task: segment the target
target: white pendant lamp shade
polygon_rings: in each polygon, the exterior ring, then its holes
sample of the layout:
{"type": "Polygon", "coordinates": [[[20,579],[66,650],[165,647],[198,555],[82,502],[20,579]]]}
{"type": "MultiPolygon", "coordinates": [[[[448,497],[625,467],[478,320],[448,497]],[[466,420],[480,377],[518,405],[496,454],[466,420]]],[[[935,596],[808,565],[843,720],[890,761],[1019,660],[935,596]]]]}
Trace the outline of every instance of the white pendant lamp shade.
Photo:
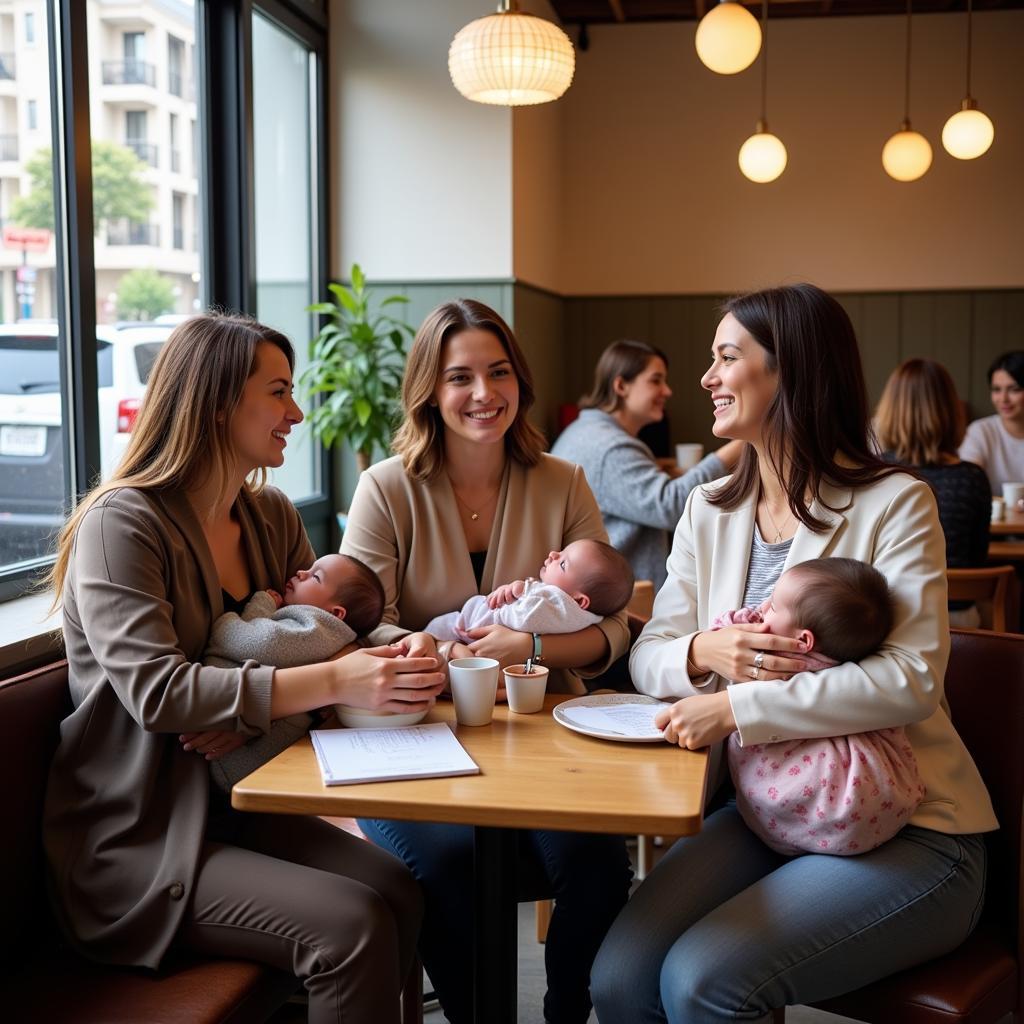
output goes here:
{"type": "Polygon", "coordinates": [[[966,160],[974,159],[984,154],[990,147],[994,139],[994,125],[987,115],[975,107],[966,106],[946,120],[942,133],[942,143],[947,152],[957,159],[966,160]]]}
{"type": "Polygon", "coordinates": [[[575,67],[575,53],[571,40],[559,27],[544,19],[532,15],[507,10],[470,22],[456,34],[449,48],[449,70],[454,87],[466,98],[479,103],[510,106],[533,105],[558,99],[571,84],[575,67]]]}
{"type": "Polygon", "coordinates": [[[720,74],[735,74],[749,67],[757,57],[761,47],[762,32],[756,18],[735,0],[723,0],[703,17],[696,30],[695,46],[700,60],[710,69],[720,74]]]}
{"type": "Polygon", "coordinates": [[[750,180],[757,183],[768,183],[778,178],[786,168],[788,157],[785,146],[777,136],[766,131],[764,125],[759,124],[757,132],[744,142],[738,154],[738,161],[741,172],[750,180]]]}
{"type": "Polygon", "coordinates": [[[908,182],[922,177],[932,164],[932,148],[926,138],[919,133],[910,129],[909,123],[904,122],[904,126],[886,141],[882,154],[882,161],[885,171],[897,181],[908,182]]]}

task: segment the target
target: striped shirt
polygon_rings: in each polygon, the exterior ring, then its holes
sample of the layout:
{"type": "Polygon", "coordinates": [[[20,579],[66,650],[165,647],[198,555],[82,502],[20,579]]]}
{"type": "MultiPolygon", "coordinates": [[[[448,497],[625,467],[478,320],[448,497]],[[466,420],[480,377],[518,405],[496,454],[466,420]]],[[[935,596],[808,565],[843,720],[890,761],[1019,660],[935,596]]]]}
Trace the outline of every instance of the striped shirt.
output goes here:
{"type": "Polygon", "coordinates": [[[771,594],[781,574],[792,543],[792,538],[781,543],[769,544],[764,541],[755,522],[743,607],[756,607],[763,603],[771,594]]]}

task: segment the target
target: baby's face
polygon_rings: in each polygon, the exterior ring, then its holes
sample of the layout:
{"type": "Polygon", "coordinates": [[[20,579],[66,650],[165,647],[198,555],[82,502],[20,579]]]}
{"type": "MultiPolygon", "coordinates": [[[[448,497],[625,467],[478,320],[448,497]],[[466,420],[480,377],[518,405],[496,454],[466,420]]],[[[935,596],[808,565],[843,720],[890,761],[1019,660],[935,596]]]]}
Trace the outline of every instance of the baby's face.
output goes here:
{"type": "Polygon", "coordinates": [[[331,612],[339,605],[336,596],[345,579],[350,567],[340,555],[332,554],[320,558],[307,570],[300,570],[287,582],[283,596],[285,605],[311,605],[331,612]]]}
{"type": "Polygon", "coordinates": [[[796,620],[793,610],[796,598],[801,588],[799,573],[787,572],[780,577],[771,596],[762,606],[763,621],[769,626],[771,632],[777,635],[795,637],[801,632],[801,626],[796,620]]]}
{"type": "Polygon", "coordinates": [[[592,562],[593,556],[586,542],[576,541],[561,550],[552,550],[541,567],[538,576],[544,583],[555,586],[569,594],[574,595],[582,592],[581,582],[593,568],[592,562]]]}

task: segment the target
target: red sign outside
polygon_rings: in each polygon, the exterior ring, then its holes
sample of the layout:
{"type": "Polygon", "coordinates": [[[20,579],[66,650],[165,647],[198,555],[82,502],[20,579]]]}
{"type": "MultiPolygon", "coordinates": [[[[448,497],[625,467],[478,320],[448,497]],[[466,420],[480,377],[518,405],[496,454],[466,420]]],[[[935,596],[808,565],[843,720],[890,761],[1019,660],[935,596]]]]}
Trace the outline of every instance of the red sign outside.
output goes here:
{"type": "Polygon", "coordinates": [[[8,248],[12,248],[35,252],[45,252],[49,248],[52,233],[48,229],[30,228],[10,226],[4,226],[2,235],[3,245],[8,248]]]}

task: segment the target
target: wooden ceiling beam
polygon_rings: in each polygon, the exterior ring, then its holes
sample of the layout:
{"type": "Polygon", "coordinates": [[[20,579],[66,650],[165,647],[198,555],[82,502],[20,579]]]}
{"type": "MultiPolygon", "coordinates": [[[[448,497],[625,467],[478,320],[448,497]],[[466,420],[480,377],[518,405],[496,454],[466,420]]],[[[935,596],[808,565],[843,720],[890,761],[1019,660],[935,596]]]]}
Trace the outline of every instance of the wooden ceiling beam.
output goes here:
{"type": "Polygon", "coordinates": [[[622,5],[621,0],[608,0],[609,5],[617,22],[622,23],[626,20],[622,5]]]}

